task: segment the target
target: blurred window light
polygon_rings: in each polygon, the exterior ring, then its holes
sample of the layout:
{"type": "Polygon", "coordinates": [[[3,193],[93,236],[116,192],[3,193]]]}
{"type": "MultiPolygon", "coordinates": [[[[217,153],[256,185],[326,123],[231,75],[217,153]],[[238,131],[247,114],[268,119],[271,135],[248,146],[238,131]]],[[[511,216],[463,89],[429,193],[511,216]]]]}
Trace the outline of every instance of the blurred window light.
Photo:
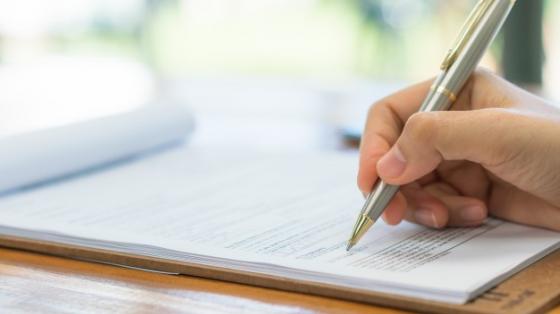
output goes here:
{"type": "MultiPolygon", "coordinates": [[[[445,1],[429,0],[260,0],[55,0],[0,0],[0,64],[31,61],[37,58],[55,55],[75,56],[86,55],[113,56],[142,62],[153,69],[162,77],[205,76],[269,76],[306,77],[329,80],[341,80],[364,77],[387,80],[417,80],[431,76],[476,0],[445,1]]],[[[558,81],[555,60],[551,55],[556,55],[555,25],[560,16],[558,2],[547,0],[546,5],[545,45],[548,56],[545,71],[547,83],[558,81]]],[[[482,65],[499,71],[501,56],[500,39],[482,61],[482,65]]]]}
{"type": "Polygon", "coordinates": [[[418,23],[427,9],[427,5],[425,1],[411,0],[381,0],[381,11],[384,21],[392,27],[396,29],[406,30],[407,29],[418,23]]]}
{"type": "Polygon", "coordinates": [[[30,37],[47,34],[53,30],[64,31],[74,31],[76,27],[80,29],[87,29],[90,23],[100,16],[105,17],[121,27],[125,26],[132,20],[140,18],[144,5],[144,1],[138,0],[121,0],[117,1],[103,0],[82,0],[78,1],[68,0],[51,0],[47,1],[37,0],[0,0],[0,34],[12,37],[30,37]]]}
{"type": "Polygon", "coordinates": [[[164,76],[217,75],[252,75],[299,76],[329,79],[367,76],[412,79],[423,76],[436,64],[455,34],[447,31],[459,27],[471,1],[461,1],[462,5],[445,2],[406,0],[150,0],[85,0],[81,1],[61,0],[26,0],[16,1],[0,0],[0,62],[23,61],[44,55],[57,54],[110,54],[141,60],[164,76]],[[414,62],[420,58],[425,62],[414,62]],[[449,15],[454,18],[440,18],[449,15]],[[415,49],[421,45],[424,49],[415,49]]]}

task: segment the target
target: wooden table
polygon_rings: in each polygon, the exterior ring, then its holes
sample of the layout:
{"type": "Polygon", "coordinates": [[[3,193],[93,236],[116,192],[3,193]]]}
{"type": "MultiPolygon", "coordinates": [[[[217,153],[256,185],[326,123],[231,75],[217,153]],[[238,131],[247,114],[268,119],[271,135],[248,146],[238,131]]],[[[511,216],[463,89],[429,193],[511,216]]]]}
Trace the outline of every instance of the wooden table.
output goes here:
{"type": "Polygon", "coordinates": [[[363,304],[235,284],[185,276],[169,275],[94,263],[72,260],[26,252],[6,249],[0,249],[0,313],[37,313],[41,312],[74,313],[112,313],[116,311],[130,313],[238,313],[281,313],[285,314],[298,313],[405,313],[399,311],[374,307],[363,304]]]}

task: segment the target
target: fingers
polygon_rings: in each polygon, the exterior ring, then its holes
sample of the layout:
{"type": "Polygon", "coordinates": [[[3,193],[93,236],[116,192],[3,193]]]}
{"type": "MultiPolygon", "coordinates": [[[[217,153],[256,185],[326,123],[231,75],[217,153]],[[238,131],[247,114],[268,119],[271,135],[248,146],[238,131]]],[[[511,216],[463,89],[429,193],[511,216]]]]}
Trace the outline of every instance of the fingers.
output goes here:
{"type": "MultiPolygon", "coordinates": [[[[415,114],[429,91],[432,80],[428,80],[405,89],[387,97],[374,104],[369,112],[361,142],[360,153],[360,163],[358,177],[358,186],[363,193],[369,193],[378,176],[376,165],[381,157],[385,155],[398,139],[405,124],[410,125],[409,118],[415,114]]],[[[478,69],[472,76],[462,91],[453,107],[454,110],[467,110],[494,107],[508,108],[512,106],[515,98],[512,94],[519,98],[520,90],[509,83],[488,71],[478,69]]],[[[422,119],[416,118],[416,123],[422,119]]]]}
{"type": "Polygon", "coordinates": [[[383,218],[388,224],[393,225],[397,224],[404,220],[420,224],[433,228],[442,228],[447,226],[458,227],[470,227],[482,224],[487,217],[488,211],[485,203],[478,199],[459,195],[455,189],[446,183],[438,182],[421,187],[416,183],[401,187],[402,196],[405,200],[393,201],[384,212],[383,218]]]}
{"type": "Polygon", "coordinates": [[[447,226],[460,227],[467,227],[476,226],[482,224],[488,215],[487,207],[484,202],[476,198],[459,195],[449,184],[441,183],[435,183],[424,187],[424,190],[428,193],[436,197],[444,204],[448,211],[448,217],[447,226]]]}
{"type": "Polygon", "coordinates": [[[419,223],[430,227],[437,228],[444,227],[447,223],[448,217],[447,210],[444,204],[435,197],[424,191],[418,184],[414,183],[406,186],[401,187],[401,191],[396,196],[403,199],[397,201],[393,200],[384,212],[383,217],[384,221],[391,225],[395,225],[406,219],[406,220],[419,223]]]}
{"type": "Polygon", "coordinates": [[[360,161],[358,177],[358,185],[361,191],[366,194],[370,192],[377,178],[376,165],[378,161],[390,148],[396,141],[402,130],[403,125],[412,114],[417,111],[430,88],[431,81],[425,81],[389,96],[383,99],[372,106],[367,119],[365,129],[362,137],[360,151],[360,161]]]}
{"type": "Polygon", "coordinates": [[[382,217],[385,222],[390,225],[396,225],[400,223],[405,217],[406,212],[407,208],[407,203],[406,199],[402,193],[403,192],[398,192],[393,199],[388,205],[383,214],[382,217]]]}
{"type": "Polygon", "coordinates": [[[394,146],[379,161],[377,165],[377,172],[380,177],[390,184],[403,185],[418,179],[433,171],[444,160],[465,160],[480,164],[488,168],[498,165],[502,165],[521,148],[515,136],[515,123],[511,113],[498,109],[482,109],[484,110],[441,112],[423,112],[412,115],[407,122],[401,135],[394,146]]]}
{"type": "Polygon", "coordinates": [[[358,176],[358,186],[364,195],[368,195],[371,190],[378,177],[376,167],[378,161],[390,148],[390,143],[381,137],[375,134],[370,134],[368,138],[364,138],[362,141],[360,156],[358,176]]]}
{"type": "MultiPolygon", "coordinates": [[[[451,162],[444,162],[437,168],[438,178],[455,188],[461,195],[468,196],[487,201],[490,184],[491,183],[484,168],[477,164],[465,161],[453,161],[451,162]]],[[[423,185],[425,185],[436,180],[424,181],[423,185]]]]}
{"type": "Polygon", "coordinates": [[[558,160],[550,157],[558,154],[558,150],[549,144],[557,140],[558,129],[557,120],[551,119],[551,115],[558,114],[536,98],[494,75],[484,71],[477,71],[463,89],[450,112],[427,112],[415,113],[429,90],[431,82],[424,82],[387,97],[373,107],[368,118],[361,145],[358,185],[364,193],[369,193],[378,177],[390,184],[404,186],[385,212],[383,218],[390,224],[395,224],[404,219],[436,228],[447,226],[472,226],[482,223],[488,214],[488,203],[496,216],[514,221],[560,230],[560,216],[557,208],[552,205],[560,203],[556,189],[558,160]],[[526,192],[517,193],[515,197],[510,197],[512,193],[502,185],[497,188],[491,187],[488,176],[513,184],[516,188],[526,192]],[[450,167],[442,167],[436,172],[442,161],[450,161],[450,167]],[[454,167],[460,161],[471,166],[454,167]]]}
{"type": "Polygon", "coordinates": [[[423,188],[416,184],[412,184],[401,188],[407,200],[407,211],[404,218],[408,221],[420,224],[433,228],[442,228],[447,225],[449,218],[449,213],[444,203],[436,197],[426,192],[423,188]]]}
{"type": "MultiPolygon", "coordinates": [[[[427,119],[421,114],[415,114],[429,91],[432,80],[429,80],[400,91],[384,99],[373,105],[369,113],[361,143],[360,166],[358,178],[358,186],[364,193],[368,193],[371,189],[378,176],[376,165],[381,158],[397,140],[405,124],[416,126],[411,134],[429,136],[433,135],[430,130],[422,131],[427,119]]],[[[463,111],[490,108],[510,108],[525,102],[528,94],[505,80],[486,70],[478,69],[471,77],[453,105],[453,110],[463,111]]],[[[393,175],[402,171],[404,167],[398,167],[401,163],[394,162],[388,169],[394,169],[392,173],[386,173],[393,175]]],[[[394,157],[404,157],[404,153],[399,155],[399,151],[395,151],[394,157]]],[[[432,156],[432,166],[437,159],[437,154],[432,156]]],[[[536,102],[532,99],[531,103],[536,102]]]]}

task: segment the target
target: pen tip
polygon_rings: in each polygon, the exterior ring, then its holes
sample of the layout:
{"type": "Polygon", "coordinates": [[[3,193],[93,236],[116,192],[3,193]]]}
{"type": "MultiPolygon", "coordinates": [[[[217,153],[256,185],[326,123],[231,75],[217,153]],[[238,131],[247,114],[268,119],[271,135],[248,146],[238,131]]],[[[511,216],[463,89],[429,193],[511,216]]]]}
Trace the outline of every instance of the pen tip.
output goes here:
{"type": "Polygon", "coordinates": [[[360,239],[365,233],[373,224],[373,221],[367,215],[361,214],[363,215],[360,215],[355,225],[351,236],[348,242],[346,249],[348,251],[356,244],[357,244],[360,239]]]}

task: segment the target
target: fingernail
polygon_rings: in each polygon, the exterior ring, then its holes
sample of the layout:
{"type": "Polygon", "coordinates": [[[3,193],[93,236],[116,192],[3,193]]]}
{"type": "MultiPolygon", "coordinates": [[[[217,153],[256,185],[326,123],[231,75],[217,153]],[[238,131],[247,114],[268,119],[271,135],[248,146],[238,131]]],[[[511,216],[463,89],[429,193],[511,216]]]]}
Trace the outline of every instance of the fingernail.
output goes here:
{"type": "Polygon", "coordinates": [[[379,160],[378,165],[378,170],[380,175],[391,178],[397,177],[401,175],[404,171],[406,167],[406,161],[403,154],[400,150],[396,144],[392,149],[379,160]]]}
{"type": "Polygon", "coordinates": [[[473,221],[481,221],[485,219],[486,217],[486,213],[485,209],[480,206],[468,206],[470,207],[463,208],[460,212],[461,218],[466,221],[472,222],[473,221]]]}
{"type": "Polygon", "coordinates": [[[438,227],[438,224],[435,216],[431,210],[420,208],[415,211],[415,218],[418,223],[428,226],[436,228],[438,227]]]}

